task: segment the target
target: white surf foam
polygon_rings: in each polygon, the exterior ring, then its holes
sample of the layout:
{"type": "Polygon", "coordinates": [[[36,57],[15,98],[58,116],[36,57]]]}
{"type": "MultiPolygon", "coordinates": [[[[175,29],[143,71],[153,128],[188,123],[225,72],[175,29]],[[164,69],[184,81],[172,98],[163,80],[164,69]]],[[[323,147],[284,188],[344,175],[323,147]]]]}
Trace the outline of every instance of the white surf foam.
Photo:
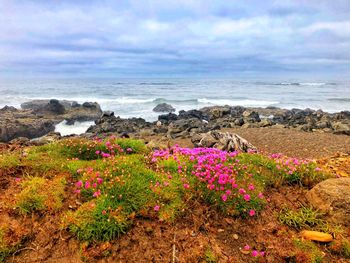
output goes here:
{"type": "Polygon", "coordinates": [[[93,121],[83,122],[76,122],[72,125],[67,125],[67,122],[64,120],[55,126],[55,132],[59,132],[61,135],[62,136],[71,135],[76,134],[74,135],[79,135],[85,133],[90,126],[95,124],[94,123],[93,121]]]}

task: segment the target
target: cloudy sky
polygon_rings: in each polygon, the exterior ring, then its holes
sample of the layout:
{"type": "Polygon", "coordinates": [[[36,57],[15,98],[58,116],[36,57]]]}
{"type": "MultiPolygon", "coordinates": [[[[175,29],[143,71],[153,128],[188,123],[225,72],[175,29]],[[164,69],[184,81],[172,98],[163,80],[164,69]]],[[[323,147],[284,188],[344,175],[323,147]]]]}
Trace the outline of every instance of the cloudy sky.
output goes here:
{"type": "Polygon", "coordinates": [[[82,76],[103,77],[124,76],[128,77],[149,76],[223,76],[227,77],[246,76],[317,76],[338,77],[347,76],[350,72],[350,0],[285,0],[281,1],[255,0],[129,0],[100,0],[96,1],[80,0],[0,0],[0,76],[59,76],[78,77],[82,76]]]}

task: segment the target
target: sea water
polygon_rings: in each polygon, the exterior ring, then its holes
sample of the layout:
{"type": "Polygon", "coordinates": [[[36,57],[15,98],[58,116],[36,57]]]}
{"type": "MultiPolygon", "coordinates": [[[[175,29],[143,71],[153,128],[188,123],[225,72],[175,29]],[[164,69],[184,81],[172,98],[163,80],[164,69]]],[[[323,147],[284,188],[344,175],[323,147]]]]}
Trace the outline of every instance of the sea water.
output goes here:
{"type": "MultiPolygon", "coordinates": [[[[321,109],[328,112],[335,112],[345,110],[350,110],[350,82],[342,81],[318,81],[314,80],[300,81],[254,81],[226,79],[175,79],[58,79],[40,80],[36,79],[26,80],[0,80],[0,108],[6,105],[20,107],[21,103],[35,99],[59,99],[72,100],[81,103],[86,101],[97,102],[101,105],[102,109],[114,111],[116,116],[120,116],[124,118],[135,117],[141,117],[149,121],[156,120],[159,114],[151,111],[158,103],[168,103],[175,107],[176,111],[194,109],[216,105],[237,105],[249,107],[263,107],[272,106],[289,109],[294,108],[302,108],[321,109]]],[[[58,127],[66,133],[70,130],[74,133],[81,133],[90,123],[78,123],[74,126],[68,126],[63,123],[58,127]]]]}

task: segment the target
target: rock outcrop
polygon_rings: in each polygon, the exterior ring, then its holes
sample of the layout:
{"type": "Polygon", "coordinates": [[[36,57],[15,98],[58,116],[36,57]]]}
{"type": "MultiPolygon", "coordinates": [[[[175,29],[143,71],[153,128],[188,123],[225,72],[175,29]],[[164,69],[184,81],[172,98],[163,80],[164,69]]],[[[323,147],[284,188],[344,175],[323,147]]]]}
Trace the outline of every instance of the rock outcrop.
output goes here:
{"type": "Polygon", "coordinates": [[[176,109],[171,105],[166,103],[163,103],[159,104],[154,108],[153,109],[154,112],[166,112],[170,113],[171,112],[175,112],[176,109]]]}
{"type": "Polygon", "coordinates": [[[315,186],[307,193],[306,197],[308,201],[314,208],[319,210],[327,214],[331,220],[335,223],[342,224],[350,227],[350,177],[344,177],[342,178],[336,178],[328,179],[320,183],[315,186]]]}
{"type": "Polygon", "coordinates": [[[19,137],[25,137],[30,139],[40,137],[50,132],[54,131],[56,124],[64,120],[66,120],[68,124],[74,124],[75,121],[88,121],[100,119],[102,112],[100,106],[96,103],[87,102],[81,105],[76,102],[68,101],[61,101],[53,99],[51,100],[37,100],[21,104],[22,109],[17,109],[13,107],[6,106],[0,110],[0,142],[8,142],[19,137]]]}

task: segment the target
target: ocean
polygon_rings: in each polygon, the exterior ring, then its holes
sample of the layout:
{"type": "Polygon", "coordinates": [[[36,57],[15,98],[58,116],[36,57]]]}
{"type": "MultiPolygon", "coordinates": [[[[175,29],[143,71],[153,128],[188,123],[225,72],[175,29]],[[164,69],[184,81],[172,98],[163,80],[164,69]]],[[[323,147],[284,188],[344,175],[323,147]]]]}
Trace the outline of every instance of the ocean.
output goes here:
{"type": "MultiPolygon", "coordinates": [[[[302,108],[321,109],[328,112],[335,112],[345,110],[350,110],[350,82],[332,81],[327,82],[309,81],[302,82],[286,81],[241,81],[228,79],[96,79],[32,80],[0,80],[0,107],[11,105],[19,108],[21,103],[35,99],[58,99],[73,100],[81,103],[87,101],[98,102],[104,110],[114,111],[116,116],[120,116],[124,118],[133,117],[141,117],[149,121],[156,120],[159,114],[151,111],[157,104],[165,102],[171,104],[177,111],[202,108],[206,106],[221,105],[237,105],[251,107],[263,107],[272,106],[289,109],[294,108],[302,108]]],[[[89,123],[73,125],[69,129],[74,129],[83,130],[89,123]]]]}

